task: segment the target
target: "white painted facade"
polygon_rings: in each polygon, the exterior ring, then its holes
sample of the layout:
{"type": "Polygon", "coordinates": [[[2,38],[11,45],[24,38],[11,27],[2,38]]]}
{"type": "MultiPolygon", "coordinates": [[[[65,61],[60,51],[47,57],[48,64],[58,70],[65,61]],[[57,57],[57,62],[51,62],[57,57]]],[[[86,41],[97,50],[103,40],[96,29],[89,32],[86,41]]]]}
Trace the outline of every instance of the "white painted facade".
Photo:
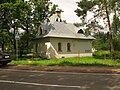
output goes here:
{"type": "Polygon", "coordinates": [[[35,44],[38,44],[34,46],[38,46],[36,47],[34,47],[36,51],[34,52],[36,52],[38,56],[40,56],[44,58],[66,58],[70,57],[85,56],[92,56],[92,40],[87,40],[81,39],[80,41],[80,39],[60,38],[42,38],[44,39],[39,39],[35,41],[35,44]],[[61,43],[61,51],[59,51],[58,44],[59,43],[61,43]],[[67,46],[68,43],[70,43],[70,51],[67,50],[68,47],[67,46]]]}

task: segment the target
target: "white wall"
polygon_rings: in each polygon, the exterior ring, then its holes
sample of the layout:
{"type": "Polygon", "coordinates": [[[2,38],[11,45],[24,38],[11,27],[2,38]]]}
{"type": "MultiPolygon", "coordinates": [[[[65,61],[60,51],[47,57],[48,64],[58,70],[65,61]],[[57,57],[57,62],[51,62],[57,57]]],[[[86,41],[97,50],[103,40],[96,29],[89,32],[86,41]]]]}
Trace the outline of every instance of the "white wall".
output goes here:
{"type": "Polygon", "coordinates": [[[64,58],[69,57],[85,56],[92,56],[92,40],[85,40],[75,39],[59,38],[42,38],[44,39],[40,39],[36,40],[34,44],[36,43],[38,44],[37,51],[38,56],[41,56],[45,58],[59,58],[66,57],[64,58]],[[58,43],[61,43],[62,47],[62,51],[60,51],[62,52],[58,51],[58,43]],[[70,43],[71,47],[71,51],[68,52],[67,49],[67,43],[70,43]],[[48,47],[50,48],[47,48],[48,47]]]}
{"type": "Polygon", "coordinates": [[[34,56],[42,56],[43,58],[47,58],[46,57],[47,46],[45,44],[46,42],[50,42],[50,39],[48,38],[44,38],[42,39],[38,39],[34,40],[33,45],[34,43],[34,52],[33,50],[34,56]],[[37,52],[36,49],[36,43],[37,45],[37,52]]]}
{"type": "Polygon", "coordinates": [[[92,56],[92,40],[87,40],[73,39],[69,39],[65,38],[67,39],[63,38],[50,38],[50,41],[53,46],[54,47],[57,52],[58,50],[58,57],[57,55],[58,58],[63,57],[73,57],[78,56],[79,53],[81,56],[92,56]],[[62,52],[59,52],[58,49],[58,43],[60,42],[62,46],[62,52]],[[69,53],[67,50],[67,43],[70,43],[71,45],[71,50],[69,53]]]}

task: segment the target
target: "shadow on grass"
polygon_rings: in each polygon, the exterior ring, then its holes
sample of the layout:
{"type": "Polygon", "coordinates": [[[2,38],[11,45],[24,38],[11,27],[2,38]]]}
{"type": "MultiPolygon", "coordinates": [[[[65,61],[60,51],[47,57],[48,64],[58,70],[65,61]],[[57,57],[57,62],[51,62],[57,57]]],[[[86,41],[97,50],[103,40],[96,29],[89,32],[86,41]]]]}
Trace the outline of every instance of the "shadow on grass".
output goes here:
{"type": "Polygon", "coordinates": [[[62,62],[58,64],[50,64],[47,66],[109,66],[110,68],[111,65],[102,64],[98,63],[91,63],[93,64],[87,63],[89,64],[85,63],[74,63],[67,61],[63,61],[65,62],[62,62]]]}
{"type": "MultiPolygon", "coordinates": [[[[36,58],[30,56],[28,57],[24,57],[20,58],[20,57],[17,59],[22,60],[27,60],[36,61],[45,60],[49,60],[51,59],[41,58],[42,57],[36,58]]],[[[16,60],[14,59],[14,61],[18,61],[16,60]]]]}

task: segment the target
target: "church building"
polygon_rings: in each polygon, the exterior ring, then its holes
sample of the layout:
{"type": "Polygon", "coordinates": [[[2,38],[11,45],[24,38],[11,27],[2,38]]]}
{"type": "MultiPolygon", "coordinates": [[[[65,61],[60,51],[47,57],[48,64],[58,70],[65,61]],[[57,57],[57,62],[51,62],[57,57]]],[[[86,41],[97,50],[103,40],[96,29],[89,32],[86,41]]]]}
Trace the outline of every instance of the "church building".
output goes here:
{"type": "Polygon", "coordinates": [[[34,40],[34,52],[36,56],[40,56],[41,57],[50,59],[51,58],[60,58],[77,57],[78,55],[83,56],[92,56],[92,41],[95,39],[91,36],[85,36],[83,30],[78,28],[79,27],[74,26],[74,24],[68,23],[67,22],[62,20],[61,15],[61,11],[59,10],[57,10],[55,14],[48,19],[41,25],[38,33],[35,39],[34,40]]]}

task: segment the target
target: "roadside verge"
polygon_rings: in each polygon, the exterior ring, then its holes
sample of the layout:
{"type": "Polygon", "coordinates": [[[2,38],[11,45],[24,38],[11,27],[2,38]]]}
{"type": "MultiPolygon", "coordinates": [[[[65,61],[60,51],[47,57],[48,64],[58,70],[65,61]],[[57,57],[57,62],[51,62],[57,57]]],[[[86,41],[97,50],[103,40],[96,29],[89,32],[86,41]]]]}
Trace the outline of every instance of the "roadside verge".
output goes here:
{"type": "Polygon", "coordinates": [[[25,65],[12,65],[10,64],[6,66],[0,66],[1,69],[7,69],[22,70],[27,70],[42,71],[48,71],[63,72],[70,72],[85,73],[115,73],[120,74],[120,67],[110,67],[96,66],[39,66],[25,65]]]}

